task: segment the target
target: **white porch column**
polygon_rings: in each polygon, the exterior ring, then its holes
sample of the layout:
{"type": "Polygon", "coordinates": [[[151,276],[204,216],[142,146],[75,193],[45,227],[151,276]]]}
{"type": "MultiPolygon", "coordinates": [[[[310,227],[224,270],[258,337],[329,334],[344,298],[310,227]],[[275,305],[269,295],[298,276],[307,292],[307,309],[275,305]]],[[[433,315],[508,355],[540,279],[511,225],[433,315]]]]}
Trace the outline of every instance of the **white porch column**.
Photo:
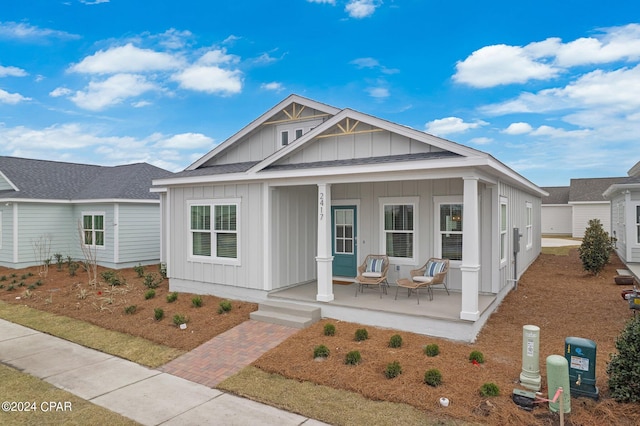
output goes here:
{"type": "Polygon", "coordinates": [[[480,271],[479,218],[478,195],[478,177],[464,177],[463,213],[464,217],[463,226],[463,238],[461,271],[462,281],[462,298],[460,319],[475,321],[479,318],[479,307],[478,296],[480,271]]]}
{"type": "Polygon", "coordinates": [[[333,259],[331,247],[331,185],[322,183],[318,185],[318,230],[317,253],[316,259],[317,265],[317,293],[316,300],[326,302],[334,300],[333,287],[332,265],[333,259]]]}

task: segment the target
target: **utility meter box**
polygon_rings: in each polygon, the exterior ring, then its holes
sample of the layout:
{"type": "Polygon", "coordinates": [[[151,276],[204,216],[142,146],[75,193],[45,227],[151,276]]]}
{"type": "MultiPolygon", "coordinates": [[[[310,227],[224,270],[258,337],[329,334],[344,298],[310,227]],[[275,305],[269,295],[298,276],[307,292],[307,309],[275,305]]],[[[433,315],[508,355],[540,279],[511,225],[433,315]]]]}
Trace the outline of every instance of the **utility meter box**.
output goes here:
{"type": "Polygon", "coordinates": [[[596,386],[596,378],[595,374],[596,364],[596,343],[588,339],[576,337],[567,337],[565,340],[565,357],[568,363],[570,387],[572,396],[585,396],[595,399],[599,399],[599,390],[596,386]]]}

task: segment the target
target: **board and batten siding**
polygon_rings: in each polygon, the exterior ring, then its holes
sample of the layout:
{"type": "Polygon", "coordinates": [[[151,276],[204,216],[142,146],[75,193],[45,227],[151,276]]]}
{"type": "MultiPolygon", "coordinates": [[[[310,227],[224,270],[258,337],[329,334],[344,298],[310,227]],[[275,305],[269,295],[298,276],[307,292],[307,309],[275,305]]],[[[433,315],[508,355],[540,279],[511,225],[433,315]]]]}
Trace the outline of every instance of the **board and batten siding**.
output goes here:
{"type": "Polygon", "coordinates": [[[572,221],[573,207],[567,204],[562,205],[542,205],[541,215],[542,231],[543,235],[573,235],[572,221]]]}
{"type": "Polygon", "coordinates": [[[206,283],[210,283],[262,290],[264,286],[263,271],[263,246],[262,217],[263,213],[262,184],[232,184],[230,185],[207,185],[191,187],[177,187],[169,189],[170,209],[169,213],[172,223],[169,239],[170,278],[202,284],[206,290],[206,283]],[[238,252],[239,260],[238,264],[222,264],[211,261],[190,258],[189,235],[189,202],[201,200],[231,199],[240,199],[239,216],[237,220],[239,237],[238,252]]]}
{"type": "MultiPolygon", "coordinates": [[[[516,279],[533,263],[540,253],[541,249],[541,198],[528,193],[500,181],[499,186],[499,196],[507,198],[507,254],[506,261],[499,265],[500,277],[499,283],[500,291],[510,284],[510,280],[516,279]],[[518,228],[521,235],[520,242],[520,250],[517,254],[517,271],[514,272],[513,233],[513,228],[518,228]],[[532,213],[532,243],[527,248],[527,236],[526,232],[527,218],[527,203],[531,203],[532,213]]],[[[498,233],[495,246],[498,250],[497,255],[499,260],[500,243],[498,226],[498,233]]],[[[498,204],[497,214],[499,222],[500,209],[498,204]]]]}

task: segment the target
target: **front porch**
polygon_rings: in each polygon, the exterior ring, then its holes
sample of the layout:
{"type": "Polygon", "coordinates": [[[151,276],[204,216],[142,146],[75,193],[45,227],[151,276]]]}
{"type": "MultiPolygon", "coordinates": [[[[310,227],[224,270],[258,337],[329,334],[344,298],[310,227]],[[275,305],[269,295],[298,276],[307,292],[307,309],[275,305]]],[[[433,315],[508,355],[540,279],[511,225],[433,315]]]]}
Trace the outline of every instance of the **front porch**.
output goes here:
{"type": "Polygon", "coordinates": [[[394,300],[397,286],[391,285],[387,292],[381,299],[377,288],[366,289],[355,298],[356,284],[332,284],[334,300],[327,302],[316,301],[317,289],[317,282],[313,281],[308,283],[269,292],[266,300],[306,304],[320,308],[322,317],[380,327],[389,328],[421,334],[469,342],[473,341],[484,324],[499,302],[495,294],[478,294],[479,320],[473,321],[460,319],[460,309],[463,295],[458,291],[451,291],[449,296],[443,288],[434,288],[434,297],[430,302],[426,289],[420,291],[420,304],[417,303],[415,294],[408,298],[406,288],[398,290],[398,299],[394,300]]]}

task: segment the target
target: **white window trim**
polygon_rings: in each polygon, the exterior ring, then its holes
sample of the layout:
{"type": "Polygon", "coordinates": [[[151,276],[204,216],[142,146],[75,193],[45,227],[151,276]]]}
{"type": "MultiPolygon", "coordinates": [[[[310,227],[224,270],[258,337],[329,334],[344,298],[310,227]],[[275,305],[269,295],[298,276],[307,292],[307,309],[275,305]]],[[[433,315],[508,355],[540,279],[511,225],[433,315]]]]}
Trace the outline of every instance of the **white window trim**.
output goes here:
{"type": "Polygon", "coordinates": [[[500,253],[500,265],[503,266],[507,263],[509,247],[508,235],[509,225],[509,217],[508,200],[506,197],[500,196],[499,209],[499,248],[498,246],[499,251],[502,251],[504,240],[504,253],[500,253]],[[506,223],[505,230],[502,230],[502,220],[503,222],[502,213],[502,206],[505,206],[506,223]]]}
{"type": "MultiPolygon", "coordinates": [[[[446,205],[453,204],[459,204],[463,206],[463,213],[462,217],[463,225],[462,235],[464,240],[464,209],[463,196],[433,196],[434,204],[434,212],[433,216],[434,218],[433,227],[434,235],[434,257],[438,258],[442,258],[442,234],[440,230],[440,206],[444,204],[446,205]]],[[[462,260],[450,260],[450,267],[459,266],[462,264],[462,260]]]]}
{"type": "Polygon", "coordinates": [[[289,134],[289,130],[281,130],[279,133],[279,143],[280,147],[284,147],[289,145],[291,142],[290,136],[289,134]],[[287,144],[283,143],[283,137],[286,133],[287,137],[287,144]]]}
{"type": "Polygon", "coordinates": [[[3,223],[3,213],[4,212],[0,211],[0,249],[2,249],[3,235],[3,228],[4,230],[3,223]]]}
{"type": "Polygon", "coordinates": [[[526,232],[525,234],[527,239],[526,244],[527,251],[533,247],[533,206],[531,202],[525,202],[526,227],[525,225],[526,232]]]}
{"type": "Polygon", "coordinates": [[[85,211],[81,212],[81,216],[80,221],[81,221],[82,233],[81,237],[82,239],[82,243],[85,247],[89,247],[98,250],[106,250],[107,241],[106,220],[107,219],[106,215],[104,211],[85,211]],[[95,234],[95,228],[92,230],[93,234],[92,242],[93,240],[95,244],[84,244],[84,233],[85,231],[84,226],[84,216],[92,216],[92,224],[95,216],[103,216],[103,227],[102,231],[104,235],[103,236],[104,245],[96,245],[95,242],[96,241],[95,234]]]}
{"type": "Polygon", "coordinates": [[[212,199],[190,200],[187,203],[186,225],[188,238],[187,239],[188,248],[187,252],[188,260],[204,263],[212,263],[219,264],[240,266],[241,252],[241,198],[224,198],[222,199],[212,199]],[[193,235],[191,227],[191,206],[206,206],[211,206],[211,227],[210,231],[212,235],[215,234],[213,217],[216,205],[236,205],[236,233],[237,237],[236,258],[218,257],[213,255],[215,244],[215,240],[212,236],[211,242],[212,248],[212,256],[207,256],[193,255],[193,235]]]}
{"type": "Polygon", "coordinates": [[[633,218],[635,235],[634,242],[635,240],[635,246],[640,246],[640,236],[639,234],[640,224],[638,221],[638,209],[640,209],[640,203],[635,203],[633,206],[634,220],[633,218]]]}
{"type": "Polygon", "coordinates": [[[415,197],[379,197],[379,208],[380,216],[379,220],[380,226],[380,253],[386,253],[386,232],[384,228],[384,209],[386,205],[413,205],[414,218],[413,223],[414,227],[413,232],[413,257],[411,258],[389,257],[390,263],[398,265],[417,265],[419,257],[418,248],[419,250],[419,197],[413,196],[415,197]]]}

